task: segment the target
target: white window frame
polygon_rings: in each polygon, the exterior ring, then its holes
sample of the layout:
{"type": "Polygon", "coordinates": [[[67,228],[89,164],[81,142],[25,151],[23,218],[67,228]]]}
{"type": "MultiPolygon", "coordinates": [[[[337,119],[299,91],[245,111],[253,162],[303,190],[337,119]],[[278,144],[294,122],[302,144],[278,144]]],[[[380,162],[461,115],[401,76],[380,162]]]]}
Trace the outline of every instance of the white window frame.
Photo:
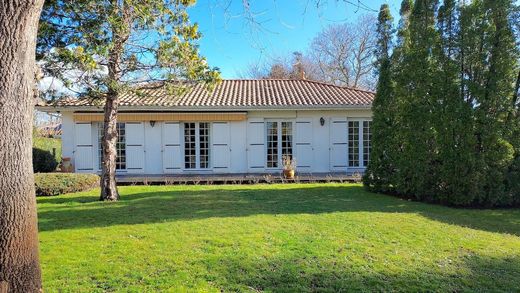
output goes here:
{"type": "Polygon", "coordinates": [[[264,125],[264,132],[265,150],[264,154],[265,162],[265,168],[268,170],[280,170],[283,168],[282,155],[283,157],[282,134],[282,122],[287,122],[291,123],[291,154],[294,159],[295,155],[295,121],[286,119],[266,119],[264,125]],[[269,147],[268,136],[268,123],[276,121],[277,125],[277,139],[278,144],[277,149],[278,159],[277,157],[278,163],[278,167],[268,167],[268,151],[269,147]]]}
{"type": "Polygon", "coordinates": [[[367,155],[367,163],[369,163],[371,158],[372,146],[372,120],[366,119],[362,121],[361,129],[362,127],[362,138],[361,136],[363,151],[363,157],[361,158],[361,162],[364,168],[369,164],[365,165],[365,155],[367,155]],[[368,143],[369,141],[368,150],[368,156],[365,152],[365,147],[364,130],[364,126],[365,122],[369,122],[368,132],[369,130],[369,136],[368,143]]]}
{"type": "MultiPolygon", "coordinates": [[[[364,164],[364,141],[363,136],[364,126],[364,122],[368,121],[372,122],[372,119],[368,118],[348,118],[347,121],[347,164],[348,168],[365,168],[368,166],[364,164]],[[353,122],[351,121],[356,121],[359,123],[358,126],[358,157],[359,165],[357,166],[351,166],[350,161],[350,147],[349,126],[349,122],[353,122]]],[[[369,131],[372,131],[371,127],[369,131]]],[[[370,153],[369,155],[369,161],[370,159],[370,153]]]]}
{"type": "Polygon", "coordinates": [[[182,126],[182,162],[183,170],[188,171],[208,171],[212,169],[211,154],[211,122],[185,122],[181,122],[182,126]],[[186,143],[185,124],[190,123],[195,123],[195,168],[186,168],[186,156],[185,151],[186,143]],[[207,167],[201,168],[200,138],[200,123],[206,123],[208,126],[208,152],[207,167]]]}
{"type": "MultiPolygon", "coordinates": [[[[104,122],[98,122],[97,125],[97,153],[98,159],[97,161],[98,169],[101,173],[102,169],[102,165],[101,167],[103,153],[102,150],[102,143],[101,143],[103,131],[103,126],[104,122]]],[[[117,124],[121,124],[125,125],[125,168],[123,169],[116,169],[116,173],[125,173],[127,172],[126,165],[127,167],[126,140],[126,127],[125,122],[117,122],[117,124]]],[[[117,142],[116,140],[116,154],[117,152],[117,142]]],[[[116,129],[117,131],[118,127],[116,124],[116,129]]],[[[118,141],[119,139],[119,133],[118,135],[118,141]]],[[[116,165],[117,167],[117,162],[116,165]]]]}

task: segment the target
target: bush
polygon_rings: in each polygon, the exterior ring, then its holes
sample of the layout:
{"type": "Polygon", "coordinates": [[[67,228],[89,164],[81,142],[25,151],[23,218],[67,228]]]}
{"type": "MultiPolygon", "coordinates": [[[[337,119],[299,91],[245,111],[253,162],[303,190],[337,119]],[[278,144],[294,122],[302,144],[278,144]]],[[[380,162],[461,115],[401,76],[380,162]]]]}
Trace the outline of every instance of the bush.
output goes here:
{"type": "Polygon", "coordinates": [[[58,163],[56,159],[51,152],[38,148],[33,148],[33,170],[35,173],[38,172],[51,172],[55,171],[57,166],[58,166],[58,163]]]}
{"type": "Polygon", "coordinates": [[[63,173],[37,173],[35,176],[35,180],[36,196],[52,196],[74,192],[85,191],[99,186],[99,176],[94,174],[63,173]]]}
{"type": "Polygon", "coordinates": [[[33,136],[33,148],[36,148],[48,151],[52,153],[53,153],[53,149],[54,150],[56,161],[60,162],[61,160],[62,153],[61,152],[61,139],[51,138],[42,137],[38,136],[33,136]]]}

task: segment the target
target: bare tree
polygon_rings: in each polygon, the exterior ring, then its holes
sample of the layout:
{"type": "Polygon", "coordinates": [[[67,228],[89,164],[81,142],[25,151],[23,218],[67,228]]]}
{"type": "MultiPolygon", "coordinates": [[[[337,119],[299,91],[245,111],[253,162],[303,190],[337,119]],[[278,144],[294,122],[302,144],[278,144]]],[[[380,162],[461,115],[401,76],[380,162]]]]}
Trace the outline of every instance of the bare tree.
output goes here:
{"type": "Polygon", "coordinates": [[[300,52],[293,52],[291,56],[286,56],[271,58],[270,61],[263,63],[253,63],[248,66],[245,71],[239,74],[242,78],[269,79],[301,79],[318,80],[317,75],[318,69],[312,60],[300,52]]]}
{"type": "Polygon", "coordinates": [[[374,15],[369,14],[361,16],[355,23],[349,23],[338,25],[330,26],[317,35],[311,43],[309,54],[317,65],[319,69],[319,79],[328,82],[336,84],[357,87],[374,88],[375,82],[375,78],[373,74],[374,66],[374,52],[376,41],[375,29],[376,19],[374,15]]]}
{"type": "Polygon", "coordinates": [[[41,278],[38,253],[38,245],[36,203],[32,163],[32,128],[33,110],[35,99],[35,79],[36,73],[35,56],[36,36],[39,17],[44,0],[11,0],[0,2],[0,143],[0,292],[41,292],[41,278]]]}

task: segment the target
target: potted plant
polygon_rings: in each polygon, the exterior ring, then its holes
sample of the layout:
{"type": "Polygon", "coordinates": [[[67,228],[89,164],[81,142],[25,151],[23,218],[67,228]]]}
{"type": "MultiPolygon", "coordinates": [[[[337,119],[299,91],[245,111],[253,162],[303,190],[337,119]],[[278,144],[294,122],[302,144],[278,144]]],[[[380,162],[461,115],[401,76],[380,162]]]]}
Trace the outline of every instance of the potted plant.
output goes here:
{"type": "Polygon", "coordinates": [[[289,179],[294,179],[295,173],[295,169],[296,163],[292,156],[288,155],[284,155],[283,157],[282,155],[283,173],[284,178],[289,179]]]}

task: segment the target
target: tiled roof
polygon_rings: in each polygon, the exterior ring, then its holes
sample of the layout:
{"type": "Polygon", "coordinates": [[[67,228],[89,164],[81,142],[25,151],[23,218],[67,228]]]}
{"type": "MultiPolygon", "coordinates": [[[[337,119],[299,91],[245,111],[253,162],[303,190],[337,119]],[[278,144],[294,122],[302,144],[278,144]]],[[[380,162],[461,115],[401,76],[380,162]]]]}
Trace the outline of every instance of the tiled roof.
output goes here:
{"type": "MultiPolygon", "coordinates": [[[[210,108],[240,109],[249,108],[267,108],[344,107],[370,107],[376,93],[369,91],[306,80],[258,79],[260,80],[224,80],[215,86],[212,91],[208,91],[203,84],[193,84],[189,90],[177,95],[169,94],[162,86],[151,89],[143,89],[139,95],[132,93],[122,94],[120,103],[121,107],[137,107],[144,108],[148,107],[183,108],[187,109],[210,108]]],[[[90,99],[85,98],[77,99],[68,98],[59,100],[51,105],[55,107],[88,107],[97,105],[90,99]]]]}

